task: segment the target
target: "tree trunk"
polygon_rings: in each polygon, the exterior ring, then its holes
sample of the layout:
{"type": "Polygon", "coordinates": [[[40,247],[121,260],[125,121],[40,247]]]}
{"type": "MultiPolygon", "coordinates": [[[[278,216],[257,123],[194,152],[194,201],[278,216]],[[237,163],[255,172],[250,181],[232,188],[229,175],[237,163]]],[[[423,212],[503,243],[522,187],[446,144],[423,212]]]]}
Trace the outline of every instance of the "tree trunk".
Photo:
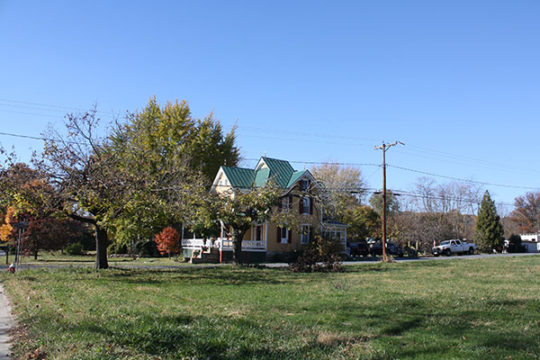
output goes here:
{"type": "Polygon", "coordinates": [[[103,229],[96,224],[96,256],[95,269],[108,269],[107,252],[107,247],[108,243],[107,230],[103,229]]]}
{"type": "Polygon", "coordinates": [[[233,264],[238,265],[239,265],[243,264],[242,249],[243,232],[234,232],[233,235],[233,264]]]}
{"type": "Polygon", "coordinates": [[[34,260],[37,260],[38,256],[38,249],[34,249],[34,260]]]}

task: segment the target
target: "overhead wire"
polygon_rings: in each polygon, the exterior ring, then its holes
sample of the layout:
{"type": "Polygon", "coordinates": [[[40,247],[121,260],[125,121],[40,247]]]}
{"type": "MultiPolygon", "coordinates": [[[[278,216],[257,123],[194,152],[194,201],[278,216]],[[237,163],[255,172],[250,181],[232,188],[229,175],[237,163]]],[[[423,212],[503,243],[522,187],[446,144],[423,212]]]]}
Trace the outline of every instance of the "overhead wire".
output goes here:
{"type": "MultiPolygon", "coordinates": [[[[386,166],[396,169],[415,173],[430,176],[468,183],[493,186],[507,188],[531,190],[539,190],[540,187],[494,183],[463,178],[434,173],[391,164],[386,163],[386,166]]],[[[381,164],[369,163],[345,162],[321,161],[291,160],[288,162],[290,163],[311,165],[334,164],[342,166],[362,166],[381,167],[381,164]]],[[[0,132],[0,135],[43,141],[54,141],[54,139],[48,138],[41,136],[36,136],[4,132],[0,132]]],[[[252,158],[244,158],[245,161],[257,161],[260,159],[252,158]]],[[[71,141],[66,141],[69,143],[80,144],[82,143],[71,141]]]]}

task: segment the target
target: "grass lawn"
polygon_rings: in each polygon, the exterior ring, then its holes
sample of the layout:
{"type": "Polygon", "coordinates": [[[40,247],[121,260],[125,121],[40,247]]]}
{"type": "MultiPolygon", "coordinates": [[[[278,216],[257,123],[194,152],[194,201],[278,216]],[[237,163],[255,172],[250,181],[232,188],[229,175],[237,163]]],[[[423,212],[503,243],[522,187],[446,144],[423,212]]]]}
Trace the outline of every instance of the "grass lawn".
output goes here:
{"type": "MultiPolygon", "coordinates": [[[[75,255],[62,254],[59,252],[40,252],[37,260],[34,260],[34,256],[21,256],[20,263],[24,266],[25,264],[38,265],[57,265],[92,266],[95,262],[95,252],[92,252],[86,255],[74,256],[75,255]]],[[[172,266],[181,264],[185,264],[182,257],[173,257],[169,259],[168,257],[150,258],[145,258],[145,257],[134,259],[130,257],[109,257],[108,260],[110,266],[126,264],[125,265],[131,264],[138,265],[172,266]]],[[[0,257],[0,265],[6,264],[6,260],[5,255],[0,257]]],[[[8,259],[10,264],[15,261],[15,256],[10,254],[8,259]]]]}
{"type": "Polygon", "coordinates": [[[538,359],[540,352],[540,256],[383,264],[365,264],[346,268],[346,272],[330,274],[295,274],[282,269],[232,268],[226,266],[212,269],[140,270],[43,269],[29,270],[15,274],[1,273],[0,278],[11,299],[20,324],[14,350],[18,358],[27,359],[32,352],[52,359],[368,359],[538,359]]]}

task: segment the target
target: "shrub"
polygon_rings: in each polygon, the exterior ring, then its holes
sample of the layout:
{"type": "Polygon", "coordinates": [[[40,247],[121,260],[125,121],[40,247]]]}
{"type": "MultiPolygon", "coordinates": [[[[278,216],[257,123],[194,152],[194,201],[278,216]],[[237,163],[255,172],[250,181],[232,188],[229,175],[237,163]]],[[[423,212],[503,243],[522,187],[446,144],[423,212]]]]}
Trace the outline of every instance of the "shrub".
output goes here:
{"type": "Polygon", "coordinates": [[[66,250],[67,254],[72,255],[84,255],[84,252],[82,244],[78,243],[72,243],[66,247],[66,250]]]}
{"type": "Polygon", "coordinates": [[[159,256],[159,252],[158,252],[156,244],[153,239],[148,239],[150,240],[141,240],[137,242],[136,242],[134,247],[137,254],[142,257],[154,257],[159,256]]]}
{"type": "Polygon", "coordinates": [[[180,239],[180,235],[174,228],[170,227],[165,227],[160,233],[155,236],[154,240],[157,246],[158,251],[162,254],[169,254],[169,258],[172,252],[173,253],[178,251],[178,243],[180,239]]]}
{"type": "Polygon", "coordinates": [[[508,253],[521,253],[526,251],[525,247],[522,244],[522,240],[520,235],[512,234],[509,238],[508,240],[509,242],[507,250],[508,253]]]}
{"type": "Polygon", "coordinates": [[[294,272],[335,272],[342,271],[341,257],[340,254],[342,248],[340,244],[330,239],[325,239],[317,234],[300,255],[295,262],[289,263],[289,269],[294,272]]]}

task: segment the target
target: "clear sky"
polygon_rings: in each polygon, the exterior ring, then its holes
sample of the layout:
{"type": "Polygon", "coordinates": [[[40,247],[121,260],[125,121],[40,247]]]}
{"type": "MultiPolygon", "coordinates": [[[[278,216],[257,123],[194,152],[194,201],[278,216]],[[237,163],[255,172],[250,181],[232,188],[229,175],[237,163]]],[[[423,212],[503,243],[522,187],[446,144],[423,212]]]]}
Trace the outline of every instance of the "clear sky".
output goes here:
{"type": "MultiPolygon", "coordinates": [[[[512,204],[514,197],[539,187],[540,81],[540,2],[536,1],[197,1],[0,1],[0,132],[39,136],[49,123],[61,124],[63,113],[97,104],[105,120],[129,110],[141,109],[154,94],[160,102],[186,98],[195,116],[201,117],[213,111],[227,129],[238,124],[238,142],[246,159],[268,156],[297,161],[336,161],[346,163],[378,164],[382,153],[372,149],[383,141],[402,140],[407,146],[393,148],[387,154],[388,164],[425,172],[511,186],[485,185],[497,201],[512,204]]],[[[389,167],[388,184],[389,188],[411,190],[420,173],[389,167]]],[[[41,142],[0,135],[0,143],[5,147],[15,146],[22,159],[27,160],[31,149],[41,149],[41,142]]],[[[359,166],[370,187],[381,187],[381,169],[374,165],[359,166]]],[[[296,169],[309,168],[310,164],[294,163],[296,169]]],[[[438,176],[439,183],[450,180],[438,176]]],[[[254,166],[249,160],[242,165],[254,166]]]]}

